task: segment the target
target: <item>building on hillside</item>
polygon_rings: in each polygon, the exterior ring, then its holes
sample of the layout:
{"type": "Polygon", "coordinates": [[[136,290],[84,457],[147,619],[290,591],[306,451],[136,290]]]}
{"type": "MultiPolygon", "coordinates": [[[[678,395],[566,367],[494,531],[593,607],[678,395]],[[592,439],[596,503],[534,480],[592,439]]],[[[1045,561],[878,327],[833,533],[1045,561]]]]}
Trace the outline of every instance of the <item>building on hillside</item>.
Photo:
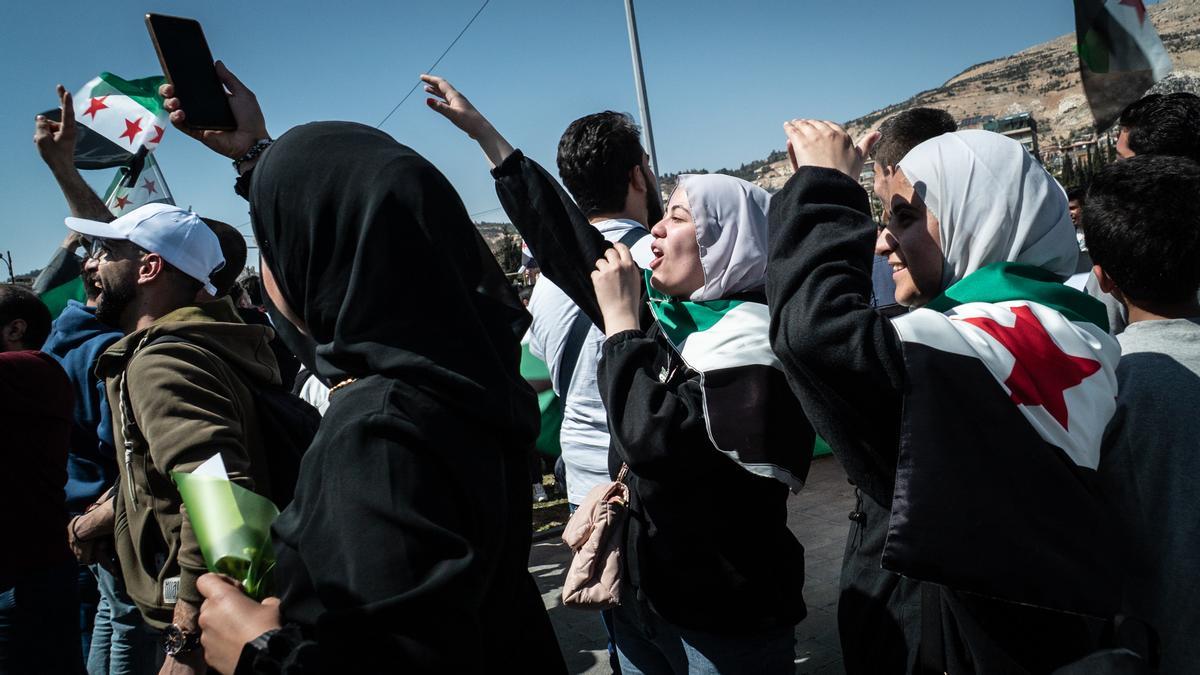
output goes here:
{"type": "Polygon", "coordinates": [[[957,122],[959,130],[976,129],[984,129],[985,125],[991,123],[996,120],[996,115],[978,115],[966,118],[957,122]]]}
{"type": "Polygon", "coordinates": [[[1044,165],[1066,188],[1086,184],[1096,170],[1116,159],[1115,144],[1120,131],[1118,126],[1099,135],[1092,134],[1078,135],[1049,149],[1044,165]]]}
{"type": "Polygon", "coordinates": [[[984,123],[983,128],[987,130],[1002,134],[1020,142],[1033,156],[1041,161],[1037,134],[1038,130],[1036,120],[1031,114],[1026,112],[995,119],[984,123]]]}

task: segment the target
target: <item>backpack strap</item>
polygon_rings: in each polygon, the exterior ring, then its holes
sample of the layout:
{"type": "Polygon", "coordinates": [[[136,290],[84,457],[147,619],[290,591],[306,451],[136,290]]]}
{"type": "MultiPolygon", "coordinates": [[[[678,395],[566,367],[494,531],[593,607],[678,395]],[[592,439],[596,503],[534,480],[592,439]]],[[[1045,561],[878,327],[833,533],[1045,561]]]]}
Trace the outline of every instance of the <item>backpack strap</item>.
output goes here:
{"type": "MultiPolygon", "coordinates": [[[[126,469],[128,488],[135,505],[138,506],[137,495],[133,485],[132,467],[132,457],[134,445],[131,436],[137,425],[132,413],[132,405],[127,391],[126,382],[127,374],[130,364],[137,355],[136,353],[122,370],[119,383],[119,414],[122,427],[123,443],[123,458],[126,469]]],[[[163,335],[147,342],[144,338],[138,346],[137,353],[155,344],[170,342],[189,342],[181,338],[171,335],[163,335]]]]}
{"type": "MultiPolygon", "coordinates": [[[[577,309],[577,314],[570,327],[559,364],[558,376],[556,380],[556,388],[561,406],[565,407],[565,403],[582,348],[593,324],[586,314],[577,309]]],[[[642,239],[649,235],[648,231],[641,227],[635,227],[627,231],[618,241],[630,248],[642,239]]]]}

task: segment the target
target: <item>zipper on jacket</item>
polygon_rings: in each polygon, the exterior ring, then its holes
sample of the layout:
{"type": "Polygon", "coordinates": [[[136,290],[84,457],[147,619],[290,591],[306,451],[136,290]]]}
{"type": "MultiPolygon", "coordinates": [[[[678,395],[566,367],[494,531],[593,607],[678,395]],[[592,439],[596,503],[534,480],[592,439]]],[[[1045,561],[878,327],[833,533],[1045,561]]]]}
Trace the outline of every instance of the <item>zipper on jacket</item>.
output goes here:
{"type": "Polygon", "coordinates": [[[132,466],[133,444],[130,440],[124,440],[124,462],[126,471],[128,487],[133,503],[135,507],[139,505],[138,498],[135,490],[135,486],[132,474],[132,466]]]}
{"type": "MultiPolygon", "coordinates": [[[[128,366],[127,362],[125,372],[121,373],[119,384],[119,411],[121,419],[124,453],[124,462],[129,490],[134,509],[140,505],[136,492],[132,473],[133,467],[132,457],[134,445],[130,438],[131,431],[136,425],[130,419],[129,405],[127,405],[126,377],[128,366]]],[[[139,344],[139,348],[144,344],[144,340],[139,344]]]]}

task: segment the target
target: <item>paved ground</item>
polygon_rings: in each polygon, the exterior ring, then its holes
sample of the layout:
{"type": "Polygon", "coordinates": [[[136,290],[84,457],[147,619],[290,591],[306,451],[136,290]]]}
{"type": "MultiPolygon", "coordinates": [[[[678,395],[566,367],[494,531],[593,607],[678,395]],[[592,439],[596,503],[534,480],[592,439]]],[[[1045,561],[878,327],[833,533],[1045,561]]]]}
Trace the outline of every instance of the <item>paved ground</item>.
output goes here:
{"type": "MultiPolygon", "coordinates": [[[[853,490],[847,483],[842,469],[831,456],[815,460],[805,490],[789,500],[789,525],[806,550],[806,575],[805,596],[809,616],[797,627],[796,670],[798,674],[843,674],[836,625],[836,608],[838,580],[848,524],[847,514],[853,509],[853,490]]],[[[605,647],[606,637],[597,613],[569,609],[561,606],[561,586],[571,551],[556,537],[546,541],[534,543],[529,567],[537,580],[561,645],[570,673],[602,674],[610,672],[605,647]]]]}

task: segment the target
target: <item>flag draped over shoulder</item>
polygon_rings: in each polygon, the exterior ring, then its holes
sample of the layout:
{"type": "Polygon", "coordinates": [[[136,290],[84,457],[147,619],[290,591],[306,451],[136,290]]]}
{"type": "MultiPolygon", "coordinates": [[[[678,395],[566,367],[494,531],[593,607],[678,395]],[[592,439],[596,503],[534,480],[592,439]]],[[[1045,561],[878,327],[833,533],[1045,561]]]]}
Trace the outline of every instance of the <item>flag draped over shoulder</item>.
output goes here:
{"type": "Polygon", "coordinates": [[[735,299],[697,302],[674,299],[655,290],[650,284],[650,271],[644,272],[647,293],[656,319],[664,335],[680,355],[687,366],[699,373],[709,437],[716,448],[752,474],[778,479],[796,492],[802,487],[810,466],[814,441],[810,427],[808,437],[795,439],[795,444],[783,443],[776,436],[782,427],[788,434],[807,425],[798,425],[796,417],[805,418],[786,381],[780,362],[772,350],[769,339],[769,313],[765,302],[735,299]],[[794,404],[795,411],[786,410],[789,402],[794,404]]]}
{"type": "Polygon", "coordinates": [[[1094,117],[1096,130],[1103,131],[1112,126],[1126,106],[1142,97],[1153,84],[1171,72],[1172,66],[1170,58],[1148,15],[1143,0],[1075,0],[1076,25],[1082,84],[1094,117]]]}
{"type": "Polygon", "coordinates": [[[1115,407],[1120,346],[1108,333],[1103,305],[1038,267],[998,262],[967,276],[929,305],[892,321],[902,341],[909,381],[905,397],[895,492],[883,560],[884,568],[915,578],[1008,601],[1107,617],[1116,611],[1120,595],[1119,557],[1109,536],[1112,518],[1096,484],[1101,438],[1115,407]]]}
{"type": "MultiPolygon", "coordinates": [[[[166,80],[161,76],[126,80],[104,71],[85,85],[74,96],[74,108],[77,130],[75,164],[78,169],[97,169],[128,165],[143,147],[150,152],[160,143],[167,128],[168,113],[162,106],[163,101],[158,94],[158,87],[166,80]]],[[[42,114],[58,122],[61,112],[56,109],[42,114]]]]}

